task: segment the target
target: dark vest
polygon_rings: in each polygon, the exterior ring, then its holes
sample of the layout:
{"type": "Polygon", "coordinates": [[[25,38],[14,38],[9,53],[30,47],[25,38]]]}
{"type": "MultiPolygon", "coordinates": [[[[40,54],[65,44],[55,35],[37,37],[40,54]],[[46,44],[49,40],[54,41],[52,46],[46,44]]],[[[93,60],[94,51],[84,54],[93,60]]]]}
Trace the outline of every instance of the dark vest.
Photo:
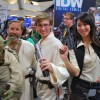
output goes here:
{"type": "MultiPolygon", "coordinates": [[[[72,91],[74,89],[76,85],[81,74],[83,69],[83,65],[84,59],[85,50],[84,46],[80,46],[79,48],[76,48],[75,53],[78,64],[80,69],[80,73],[78,77],[73,77],[72,82],[72,86],[71,84],[72,91]]],[[[100,46],[96,46],[96,45],[92,43],[93,44],[91,44],[95,52],[98,56],[100,59],[100,46]]]]}

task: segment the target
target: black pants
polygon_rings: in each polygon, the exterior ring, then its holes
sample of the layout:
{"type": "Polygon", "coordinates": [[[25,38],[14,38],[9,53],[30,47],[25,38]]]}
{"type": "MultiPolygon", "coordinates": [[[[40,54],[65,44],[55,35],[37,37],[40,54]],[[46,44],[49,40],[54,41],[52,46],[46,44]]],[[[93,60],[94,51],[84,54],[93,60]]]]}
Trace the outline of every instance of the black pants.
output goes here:
{"type": "Polygon", "coordinates": [[[78,84],[77,84],[75,89],[72,93],[70,98],[72,99],[70,100],[89,100],[88,97],[88,95],[89,89],[87,89],[83,87],[78,84]]]}
{"type": "Polygon", "coordinates": [[[100,100],[100,92],[96,93],[97,94],[93,97],[89,97],[91,98],[88,97],[89,90],[92,89],[100,90],[100,84],[95,84],[91,85],[87,84],[88,83],[82,80],[79,80],[76,85],[74,89],[72,90],[71,99],[72,100],[100,100]]]}

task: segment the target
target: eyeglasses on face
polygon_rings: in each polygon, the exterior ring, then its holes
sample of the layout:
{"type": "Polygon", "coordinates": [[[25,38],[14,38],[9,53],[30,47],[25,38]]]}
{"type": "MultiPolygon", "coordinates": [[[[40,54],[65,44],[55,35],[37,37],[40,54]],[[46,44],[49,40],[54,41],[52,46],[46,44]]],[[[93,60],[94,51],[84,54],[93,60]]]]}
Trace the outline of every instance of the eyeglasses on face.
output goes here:
{"type": "Polygon", "coordinates": [[[69,18],[62,18],[62,20],[72,20],[69,18]]]}
{"type": "Polygon", "coordinates": [[[49,24],[38,24],[37,27],[42,28],[43,27],[47,28],[51,25],[49,24]]]}

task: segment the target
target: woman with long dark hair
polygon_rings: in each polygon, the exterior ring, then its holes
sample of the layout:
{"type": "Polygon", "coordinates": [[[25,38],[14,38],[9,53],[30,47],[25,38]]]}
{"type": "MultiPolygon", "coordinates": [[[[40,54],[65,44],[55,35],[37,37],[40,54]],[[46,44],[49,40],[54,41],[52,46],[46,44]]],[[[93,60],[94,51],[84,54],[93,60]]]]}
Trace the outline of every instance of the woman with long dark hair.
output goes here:
{"type": "Polygon", "coordinates": [[[73,78],[71,86],[72,93],[71,96],[71,100],[100,100],[100,38],[97,36],[96,31],[97,33],[96,29],[95,24],[93,20],[89,14],[85,12],[83,12],[79,14],[76,19],[76,38],[76,48],[73,52],[73,50],[69,50],[69,59],[68,58],[68,47],[66,46],[61,47],[59,51],[60,53],[60,55],[65,64],[67,69],[73,76],[73,78]],[[91,99],[88,96],[89,90],[91,89],[95,89],[97,91],[95,96],[91,99]],[[75,66],[79,65],[78,66],[78,67],[75,66]],[[76,61],[77,59],[77,63],[76,61]],[[69,60],[70,59],[70,62],[69,60]]]}

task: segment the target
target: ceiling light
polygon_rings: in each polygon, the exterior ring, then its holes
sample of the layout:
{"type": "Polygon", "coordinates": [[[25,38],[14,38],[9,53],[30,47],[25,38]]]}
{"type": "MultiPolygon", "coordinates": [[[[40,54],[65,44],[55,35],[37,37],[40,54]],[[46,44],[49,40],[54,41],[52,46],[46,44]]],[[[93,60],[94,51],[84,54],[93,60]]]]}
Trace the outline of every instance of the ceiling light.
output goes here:
{"type": "Polygon", "coordinates": [[[3,0],[10,4],[15,4],[17,1],[18,0],[3,0]]]}

